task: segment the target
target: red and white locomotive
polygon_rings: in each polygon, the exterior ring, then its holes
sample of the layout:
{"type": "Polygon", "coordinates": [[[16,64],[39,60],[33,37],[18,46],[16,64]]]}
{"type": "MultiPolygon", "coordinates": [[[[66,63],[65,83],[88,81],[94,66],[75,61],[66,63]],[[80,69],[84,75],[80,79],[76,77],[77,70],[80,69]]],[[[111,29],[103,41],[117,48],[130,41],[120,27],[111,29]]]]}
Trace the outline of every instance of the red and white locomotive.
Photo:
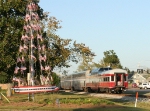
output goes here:
{"type": "Polygon", "coordinates": [[[128,87],[128,80],[127,82],[128,76],[127,71],[122,69],[113,69],[109,67],[105,68],[101,68],[95,69],[90,71],[90,70],[85,71],[76,73],[66,76],[62,76],[61,79],[61,87],[62,89],[79,90],[83,90],[89,92],[99,92],[116,93],[121,93],[127,89],[128,87]]]}

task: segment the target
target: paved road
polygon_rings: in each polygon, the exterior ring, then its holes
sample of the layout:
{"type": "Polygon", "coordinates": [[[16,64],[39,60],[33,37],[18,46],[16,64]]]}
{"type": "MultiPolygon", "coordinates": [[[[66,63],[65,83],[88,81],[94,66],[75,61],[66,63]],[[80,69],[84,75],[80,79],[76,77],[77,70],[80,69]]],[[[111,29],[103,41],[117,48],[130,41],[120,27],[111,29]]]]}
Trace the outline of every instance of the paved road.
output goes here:
{"type": "Polygon", "coordinates": [[[141,92],[146,92],[146,93],[150,92],[150,89],[146,89],[134,88],[130,88],[126,91],[128,92],[132,92],[130,91],[134,92],[138,92],[136,91],[141,92]]]}

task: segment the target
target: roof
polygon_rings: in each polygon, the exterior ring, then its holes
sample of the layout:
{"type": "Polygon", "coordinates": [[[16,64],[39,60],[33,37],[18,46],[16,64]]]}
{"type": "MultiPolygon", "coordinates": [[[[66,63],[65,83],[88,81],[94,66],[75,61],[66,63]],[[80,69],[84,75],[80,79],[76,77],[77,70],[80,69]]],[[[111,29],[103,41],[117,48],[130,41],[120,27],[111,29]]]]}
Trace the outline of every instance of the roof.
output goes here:
{"type": "Polygon", "coordinates": [[[133,74],[128,74],[128,79],[133,78],[131,77],[135,74],[131,73],[133,74]]]}
{"type": "Polygon", "coordinates": [[[135,74],[130,75],[129,73],[130,77],[128,77],[128,80],[133,80],[138,79],[139,80],[143,79],[146,80],[146,78],[142,75],[144,74],[140,74],[137,73],[135,74]]]}
{"type": "Polygon", "coordinates": [[[126,73],[127,75],[127,71],[122,69],[115,69],[107,71],[104,73],[111,73],[109,74],[120,73],[126,73]]]}

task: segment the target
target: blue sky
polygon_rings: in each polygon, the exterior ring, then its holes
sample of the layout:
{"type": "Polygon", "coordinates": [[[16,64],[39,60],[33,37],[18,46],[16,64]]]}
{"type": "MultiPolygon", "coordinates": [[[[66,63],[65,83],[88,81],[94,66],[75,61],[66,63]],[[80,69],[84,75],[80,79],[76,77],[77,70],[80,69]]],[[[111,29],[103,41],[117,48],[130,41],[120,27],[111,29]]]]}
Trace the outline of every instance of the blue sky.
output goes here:
{"type": "MultiPolygon", "coordinates": [[[[94,60],[96,62],[100,61],[104,57],[103,52],[110,50],[114,50],[118,56],[123,67],[127,67],[131,70],[135,70],[138,68],[138,64],[142,68],[150,68],[150,6],[150,0],[40,0],[39,6],[46,12],[50,12],[49,16],[53,16],[62,21],[61,23],[62,29],[59,29],[56,33],[62,38],[66,38],[70,39],[75,40],[79,43],[83,43],[91,49],[97,55],[94,60]]],[[[75,71],[77,65],[73,65],[70,69],[70,72],[75,71]]]]}

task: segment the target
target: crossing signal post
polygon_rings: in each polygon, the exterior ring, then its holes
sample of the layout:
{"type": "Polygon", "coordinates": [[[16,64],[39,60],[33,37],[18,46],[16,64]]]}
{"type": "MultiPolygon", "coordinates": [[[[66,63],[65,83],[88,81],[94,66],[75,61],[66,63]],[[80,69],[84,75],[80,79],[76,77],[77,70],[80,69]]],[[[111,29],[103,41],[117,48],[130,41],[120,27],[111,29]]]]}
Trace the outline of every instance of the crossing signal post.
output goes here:
{"type": "Polygon", "coordinates": [[[137,106],[137,102],[138,96],[138,92],[136,92],[136,97],[135,104],[135,108],[137,106]]]}

